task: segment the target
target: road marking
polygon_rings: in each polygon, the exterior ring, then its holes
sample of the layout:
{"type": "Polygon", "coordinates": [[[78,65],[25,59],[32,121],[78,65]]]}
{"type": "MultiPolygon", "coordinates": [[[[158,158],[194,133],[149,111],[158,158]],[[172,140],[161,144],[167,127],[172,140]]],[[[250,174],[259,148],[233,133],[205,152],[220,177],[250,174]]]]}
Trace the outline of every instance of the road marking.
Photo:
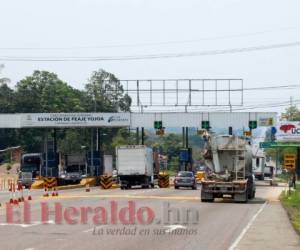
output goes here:
{"type": "Polygon", "coordinates": [[[95,231],[100,228],[105,226],[98,226],[96,227],[95,227],[82,231],[84,233],[88,233],[94,231],[95,231]]]}
{"type": "Polygon", "coordinates": [[[109,199],[118,198],[137,199],[147,199],[166,200],[179,200],[196,201],[200,201],[200,198],[198,197],[177,196],[156,196],[150,195],[152,196],[140,195],[128,195],[122,194],[124,195],[61,195],[57,197],[49,198],[47,199],[66,199],[85,198],[111,198],[109,199]]]}
{"type": "Polygon", "coordinates": [[[263,210],[267,204],[267,200],[260,208],[256,213],[251,219],[246,226],[242,231],[235,241],[233,243],[228,249],[229,250],[236,250],[239,248],[236,248],[239,243],[244,236],[252,225],[257,217],[263,210]]]}
{"type": "Polygon", "coordinates": [[[34,250],[36,248],[25,248],[27,249],[23,249],[26,250],[34,250]]]}
{"type": "Polygon", "coordinates": [[[166,233],[169,233],[177,229],[186,229],[186,227],[181,225],[170,225],[168,226],[164,226],[170,229],[165,230],[166,233]]]}
{"type": "Polygon", "coordinates": [[[54,224],[56,223],[52,220],[48,220],[50,221],[45,221],[47,222],[43,223],[40,221],[34,221],[33,223],[29,224],[13,223],[0,223],[0,226],[16,226],[24,228],[32,227],[33,226],[37,226],[43,224],[54,224]]]}

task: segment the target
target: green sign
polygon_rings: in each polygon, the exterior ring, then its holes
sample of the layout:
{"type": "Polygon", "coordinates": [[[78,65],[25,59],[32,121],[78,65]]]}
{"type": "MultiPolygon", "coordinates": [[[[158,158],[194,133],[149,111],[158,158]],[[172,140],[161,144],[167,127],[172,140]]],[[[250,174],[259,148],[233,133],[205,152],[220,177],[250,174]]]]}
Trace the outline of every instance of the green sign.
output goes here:
{"type": "Polygon", "coordinates": [[[162,121],[154,121],[154,128],[157,129],[162,129],[162,121]]]}
{"type": "Polygon", "coordinates": [[[287,147],[300,147],[300,142],[293,142],[285,143],[269,142],[260,142],[259,145],[260,148],[270,148],[287,147]]]}
{"type": "Polygon", "coordinates": [[[208,121],[202,121],[201,126],[202,130],[203,129],[209,130],[210,126],[210,122],[208,121]]]}
{"type": "Polygon", "coordinates": [[[251,121],[249,121],[249,128],[252,129],[256,129],[257,127],[257,121],[253,120],[251,121]]]}
{"type": "Polygon", "coordinates": [[[259,145],[260,148],[270,148],[275,146],[278,144],[275,142],[260,142],[259,145]]]}

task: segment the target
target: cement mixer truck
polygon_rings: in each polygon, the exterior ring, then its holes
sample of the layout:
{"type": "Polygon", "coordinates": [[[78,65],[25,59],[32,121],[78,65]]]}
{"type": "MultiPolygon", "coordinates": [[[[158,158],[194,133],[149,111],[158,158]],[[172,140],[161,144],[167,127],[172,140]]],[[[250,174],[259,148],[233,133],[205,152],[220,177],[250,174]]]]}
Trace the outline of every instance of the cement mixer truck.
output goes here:
{"type": "Polygon", "coordinates": [[[205,164],[208,169],[205,180],[202,181],[201,198],[202,202],[213,202],[215,198],[221,198],[225,196],[231,196],[235,202],[246,202],[255,197],[255,186],[254,177],[252,171],[252,151],[251,147],[246,139],[238,136],[230,135],[211,136],[207,134],[204,138],[206,142],[204,153],[205,164]]]}

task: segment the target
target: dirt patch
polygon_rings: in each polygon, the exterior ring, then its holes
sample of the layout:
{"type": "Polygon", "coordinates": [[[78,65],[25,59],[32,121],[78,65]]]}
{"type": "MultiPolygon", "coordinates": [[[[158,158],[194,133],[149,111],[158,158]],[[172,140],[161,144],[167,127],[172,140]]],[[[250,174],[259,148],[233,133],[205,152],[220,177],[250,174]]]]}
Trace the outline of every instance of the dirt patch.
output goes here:
{"type": "Polygon", "coordinates": [[[0,178],[11,178],[16,179],[17,177],[17,172],[20,166],[20,164],[18,163],[10,164],[6,163],[1,165],[0,166],[0,178]],[[8,171],[9,166],[10,168],[8,171]]]}

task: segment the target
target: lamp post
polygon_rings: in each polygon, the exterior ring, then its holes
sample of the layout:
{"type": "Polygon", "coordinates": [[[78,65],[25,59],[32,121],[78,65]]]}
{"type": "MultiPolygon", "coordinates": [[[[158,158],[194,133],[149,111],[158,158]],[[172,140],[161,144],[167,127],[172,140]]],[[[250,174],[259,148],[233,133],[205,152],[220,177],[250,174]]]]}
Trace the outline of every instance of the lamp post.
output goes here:
{"type": "MultiPolygon", "coordinates": [[[[85,145],[81,145],[81,150],[83,150],[86,156],[86,146],[85,145]]],[[[85,166],[86,178],[87,176],[87,162],[85,159],[85,166]]]]}

